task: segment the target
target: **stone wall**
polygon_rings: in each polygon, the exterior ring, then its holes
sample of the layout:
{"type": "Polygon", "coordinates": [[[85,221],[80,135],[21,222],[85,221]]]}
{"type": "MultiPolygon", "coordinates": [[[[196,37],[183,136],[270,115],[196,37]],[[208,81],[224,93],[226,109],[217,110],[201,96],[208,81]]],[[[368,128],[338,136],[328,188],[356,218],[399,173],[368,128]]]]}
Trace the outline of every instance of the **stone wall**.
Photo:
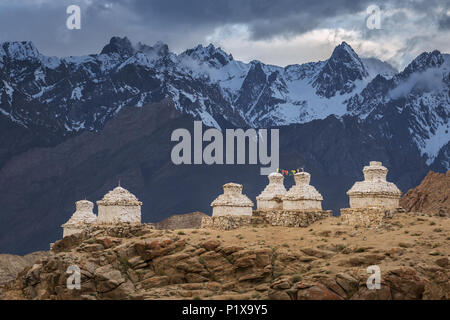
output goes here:
{"type": "Polygon", "coordinates": [[[403,208],[390,209],[371,207],[369,208],[344,208],[340,210],[341,214],[341,218],[344,224],[351,225],[358,227],[373,228],[379,227],[383,222],[383,220],[387,218],[392,218],[393,214],[404,212],[403,208]]]}
{"type": "Polygon", "coordinates": [[[329,210],[324,211],[320,210],[296,211],[282,210],[254,210],[252,216],[233,216],[229,215],[209,217],[203,217],[201,228],[206,228],[224,230],[229,230],[243,227],[267,225],[275,226],[296,227],[306,227],[315,222],[316,221],[330,217],[333,213],[329,210]]]}
{"type": "Polygon", "coordinates": [[[201,228],[213,229],[224,230],[229,230],[236,229],[241,227],[261,225],[264,224],[264,220],[259,217],[248,216],[248,215],[244,216],[224,215],[225,216],[203,217],[202,219],[201,228]]]}
{"type": "Polygon", "coordinates": [[[259,217],[263,218],[266,223],[273,226],[298,227],[306,227],[318,220],[325,219],[332,215],[332,210],[306,210],[302,211],[282,210],[271,211],[269,210],[255,210],[253,214],[255,217],[259,217]]]}

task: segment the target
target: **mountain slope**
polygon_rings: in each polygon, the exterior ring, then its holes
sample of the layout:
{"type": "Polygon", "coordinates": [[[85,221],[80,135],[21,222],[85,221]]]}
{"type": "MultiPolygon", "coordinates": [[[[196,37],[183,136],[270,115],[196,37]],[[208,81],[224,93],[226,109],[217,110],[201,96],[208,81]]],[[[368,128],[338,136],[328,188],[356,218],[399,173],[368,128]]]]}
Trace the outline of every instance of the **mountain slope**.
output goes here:
{"type": "MultiPolygon", "coordinates": [[[[361,119],[385,125],[386,114],[396,109],[408,123],[409,135],[431,165],[449,138],[448,128],[449,108],[449,56],[436,51],[421,54],[400,74],[388,64],[374,58],[359,58],[355,51],[345,42],[337,46],[328,60],[298,65],[291,65],[284,68],[255,61],[245,63],[234,60],[233,56],[212,45],[205,47],[200,45],[177,55],[169,51],[168,46],[160,42],[151,47],[140,43],[133,45],[128,38],[113,37],[100,53],[79,57],[56,58],[41,55],[31,42],[6,42],[0,45],[0,116],[14,124],[33,132],[32,141],[35,146],[55,145],[67,138],[83,131],[98,131],[125,106],[142,106],[148,103],[161,101],[166,98],[172,99],[177,110],[203,120],[206,125],[219,127],[222,118],[236,126],[267,127],[303,123],[317,119],[323,119],[332,114],[339,116],[347,114],[357,115],[361,119]]],[[[28,142],[20,142],[17,147],[8,149],[3,157],[16,154],[30,147],[28,142]]],[[[448,168],[448,159],[440,159],[437,168],[448,168]]]]}

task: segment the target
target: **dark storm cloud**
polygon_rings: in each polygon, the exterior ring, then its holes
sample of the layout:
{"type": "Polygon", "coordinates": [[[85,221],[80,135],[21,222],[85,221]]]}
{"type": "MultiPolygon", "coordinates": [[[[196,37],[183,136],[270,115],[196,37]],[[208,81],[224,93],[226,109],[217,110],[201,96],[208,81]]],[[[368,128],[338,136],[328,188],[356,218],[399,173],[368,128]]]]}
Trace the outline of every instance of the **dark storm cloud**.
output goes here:
{"type": "Polygon", "coordinates": [[[438,20],[440,29],[445,30],[449,30],[450,28],[450,15],[446,14],[444,14],[438,18],[440,19],[438,20]]]}
{"type": "MultiPolygon", "coordinates": [[[[259,40],[271,42],[274,37],[288,39],[322,28],[358,31],[363,39],[382,43],[387,38],[402,39],[403,47],[399,49],[399,53],[405,52],[412,47],[423,46],[417,39],[417,30],[428,30],[432,28],[442,32],[448,32],[450,23],[448,14],[449,6],[448,0],[390,0],[386,1],[372,0],[329,0],[325,1],[315,0],[108,0],[1,0],[0,4],[0,41],[13,40],[32,40],[43,54],[62,56],[98,53],[113,35],[127,36],[134,42],[140,41],[149,44],[161,40],[169,44],[170,48],[178,52],[204,42],[221,26],[221,33],[217,42],[222,42],[221,36],[229,38],[235,36],[235,29],[226,27],[236,25],[244,26],[248,32],[248,43],[259,40]],[[382,31],[368,31],[365,25],[366,9],[371,4],[377,5],[383,10],[405,9],[417,16],[424,16],[415,26],[406,28],[407,13],[400,11],[383,17],[382,31]],[[66,7],[72,4],[80,5],[82,13],[82,30],[67,30],[65,23],[67,18],[66,7]]],[[[240,56],[239,48],[234,47],[233,55],[240,56]]],[[[435,43],[427,39],[431,51],[435,43]]],[[[353,39],[357,47],[360,39],[353,39]]],[[[329,54],[330,47],[323,48],[329,54]]],[[[437,44],[442,43],[442,39],[437,39],[437,44]]]]}
{"type": "MultiPolygon", "coordinates": [[[[128,2],[141,17],[150,24],[178,29],[187,27],[187,30],[209,29],[226,24],[245,24],[249,26],[253,39],[266,39],[274,36],[299,34],[312,30],[325,20],[331,17],[359,12],[365,10],[369,4],[374,4],[373,0],[362,1],[346,0],[323,1],[311,0],[226,0],[216,1],[194,0],[174,0],[170,1],[160,0],[132,0],[128,2]]],[[[122,2],[116,0],[116,4],[122,2]]]]}

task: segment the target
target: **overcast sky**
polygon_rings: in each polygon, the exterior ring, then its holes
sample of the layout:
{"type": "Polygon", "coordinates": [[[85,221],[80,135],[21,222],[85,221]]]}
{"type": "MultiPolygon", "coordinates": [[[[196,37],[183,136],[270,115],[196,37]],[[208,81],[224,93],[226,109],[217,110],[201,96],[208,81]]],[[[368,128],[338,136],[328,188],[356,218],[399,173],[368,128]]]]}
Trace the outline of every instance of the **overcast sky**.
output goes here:
{"type": "Polygon", "coordinates": [[[112,36],[127,36],[133,43],[142,42],[150,45],[160,40],[168,44],[170,49],[177,53],[200,44],[212,43],[230,53],[237,59],[247,62],[256,59],[264,62],[283,66],[293,64],[327,59],[336,45],[343,41],[348,42],[360,56],[375,56],[401,69],[421,52],[437,49],[450,54],[450,0],[401,0],[375,1],[331,0],[324,1],[314,0],[22,0],[0,0],[0,41],[32,40],[42,54],[61,56],[90,54],[99,52],[112,36]],[[67,15],[66,8],[73,3],[81,7],[81,30],[69,30],[66,26],[67,15]],[[380,29],[369,29],[365,23],[369,15],[366,11],[371,4],[380,7],[380,29]]]}

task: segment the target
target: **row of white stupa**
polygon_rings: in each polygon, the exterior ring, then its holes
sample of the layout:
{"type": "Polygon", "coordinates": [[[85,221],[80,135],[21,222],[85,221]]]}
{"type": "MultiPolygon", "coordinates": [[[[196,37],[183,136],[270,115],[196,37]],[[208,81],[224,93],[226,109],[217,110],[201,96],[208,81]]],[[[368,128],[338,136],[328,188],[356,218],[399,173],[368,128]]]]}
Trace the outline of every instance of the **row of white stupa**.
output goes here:
{"type": "MultiPolygon", "coordinates": [[[[287,191],[284,186],[283,182],[284,176],[279,173],[271,173],[268,177],[269,183],[259,196],[256,197],[258,210],[316,211],[317,210],[322,210],[322,203],[323,197],[314,187],[310,185],[310,174],[306,172],[299,172],[294,174],[295,184],[287,191]]],[[[393,209],[398,208],[401,192],[394,184],[386,181],[388,169],[383,166],[381,162],[371,161],[369,166],[365,166],[363,170],[365,180],[356,182],[347,193],[350,201],[350,208],[376,208],[393,209]]],[[[247,196],[242,193],[242,185],[233,183],[228,183],[223,186],[225,192],[212,202],[213,212],[212,216],[235,215],[252,215],[253,202],[247,196]]]]}
{"type": "MultiPolygon", "coordinates": [[[[94,204],[87,200],[76,201],[76,211],[68,221],[62,225],[64,237],[81,231],[88,224],[141,223],[141,209],[142,203],[132,193],[121,187],[120,182],[118,187],[107,193],[102,200],[97,201],[98,209],[98,217],[93,212],[94,204]]],[[[284,176],[279,173],[271,173],[268,177],[269,183],[257,198],[257,210],[288,210],[293,211],[322,210],[322,195],[310,184],[310,174],[306,172],[299,172],[294,174],[295,184],[287,192],[283,183],[284,176]]],[[[380,162],[371,161],[369,166],[365,166],[363,170],[365,181],[356,182],[347,193],[350,199],[350,208],[364,208],[373,207],[393,209],[398,207],[401,194],[400,190],[392,183],[386,181],[387,169],[380,162]]],[[[213,208],[213,216],[230,215],[252,215],[253,202],[247,196],[242,193],[242,185],[234,183],[228,183],[223,186],[224,193],[218,196],[211,204],[213,208]]]]}

